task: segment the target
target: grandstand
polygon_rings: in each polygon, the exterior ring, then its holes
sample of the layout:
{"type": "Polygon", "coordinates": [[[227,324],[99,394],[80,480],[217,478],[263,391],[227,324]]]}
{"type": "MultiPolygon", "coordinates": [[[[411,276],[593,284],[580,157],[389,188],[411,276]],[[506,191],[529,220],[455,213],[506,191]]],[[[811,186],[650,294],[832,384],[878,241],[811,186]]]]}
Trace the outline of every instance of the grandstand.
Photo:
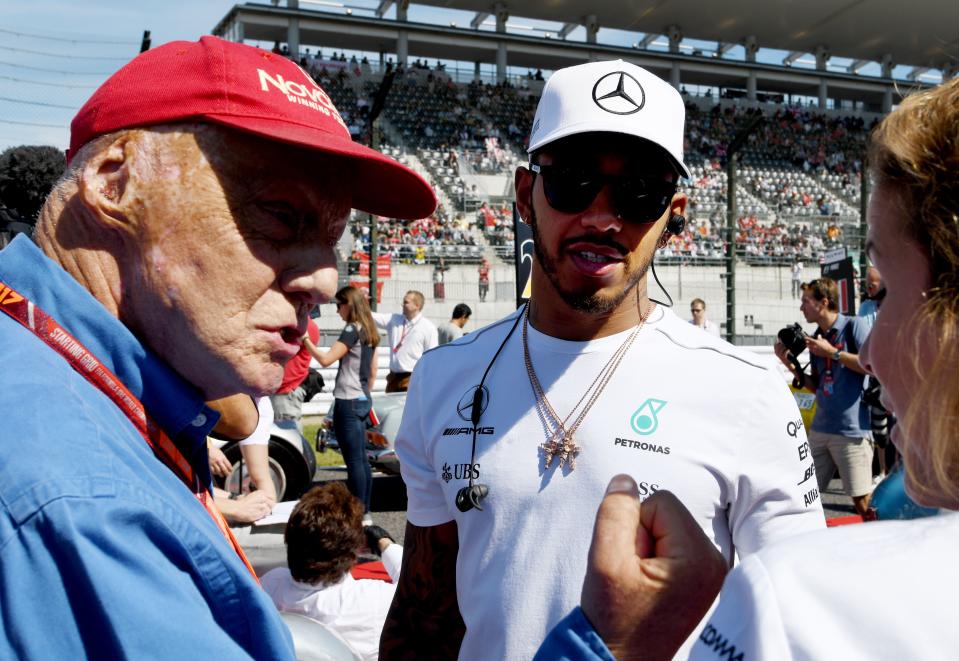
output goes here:
{"type": "MultiPolygon", "coordinates": [[[[833,10],[825,0],[790,9],[737,0],[703,11],[701,3],[677,0],[636,16],[625,5],[565,0],[559,3],[481,3],[470,0],[444,0],[441,6],[475,13],[469,29],[408,21],[409,4],[383,0],[364,17],[363,7],[289,0],[283,6],[237,4],[213,30],[219,36],[280,48],[307,68],[334,99],[353,135],[362,136],[377,91],[387,71],[396,74],[376,130],[381,150],[422,173],[436,188],[441,203],[431,218],[412,221],[377,219],[378,254],[390,256],[394,267],[382,290],[386,309],[395,308],[407,288],[427,292],[427,316],[445,322],[454,303],[469,302],[479,325],[500,317],[514,307],[512,171],[526,159],[525,145],[543,82],[551,70],[590,59],[625,58],[653,70],[683,92],[687,111],[685,156],[693,177],[683,185],[690,198],[689,227],[656,257],[660,280],[681,307],[693,297],[706,298],[714,321],[724,318],[726,246],[733,240],[737,262],[736,328],[739,342],[768,342],[777,329],[800,318],[797,301],[790,298],[789,268],[798,261],[806,265],[806,279],[816,274],[823,251],[842,246],[857,256],[861,247],[861,176],[867,132],[905,89],[956,73],[945,47],[914,37],[938,29],[926,18],[901,16],[901,7],[885,0],[833,10]],[[732,237],[727,231],[726,149],[737,132],[758,114],[766,119],[741,151],[732,237]],[[512,12],[532,20],[556,22],[563,27],[536,37],[508,28],[512,12]],[[645,34],[633,47],[600,43],[599,28],[639,30],[645,34]],[[491,295],[481,304],[476,293],[476,264],[484,257],[494,262],[491,295]],[[446,265],[446,301],[430,301],[432,267],[441,257],[446,265]],[[771,46],[789,51],[780,65],[760,54],[771,46]],[[834,55],[851,60],[841,71],[831,64],[834,55]],[[800,67],[804,54],[811,54],[815,68],[800,67]],[[473,71],[460,69],[455,62],[474,62],[473,71]],[[526,74],[510,74],[510,67],[529,67],[526,74]],[[495,76],[481,72],[486,64],[495,64],[495,76]],[[905,81],[892,76],[906,65],[905,81]],[[703,41],[711,39],[715,49],[703,51],[703,41]],[[691,53],[686,36],[698,38],[691,53]],[[582,42],[566,38],[582,31],[582,42]],[[430,66],[423,57],[444,59],[430,66]]],[[[346,283],[357,270],[349,256],[370,249],[370,221],[358,217],[340,246],[346,283]]],[[[339,320],[327,319],[333,332],[339,320]]]]}

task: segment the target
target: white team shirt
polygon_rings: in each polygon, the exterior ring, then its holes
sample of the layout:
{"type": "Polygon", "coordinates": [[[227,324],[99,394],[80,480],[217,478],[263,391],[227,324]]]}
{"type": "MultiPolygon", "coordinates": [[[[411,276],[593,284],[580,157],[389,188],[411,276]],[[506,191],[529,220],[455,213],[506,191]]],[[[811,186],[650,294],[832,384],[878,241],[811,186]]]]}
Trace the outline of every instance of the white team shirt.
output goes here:
{"type": "Polygon", "coordinates": [[[959,513],[950,513],[918,520],[872,522],[808,534],[768,548],[746,559],[725,581],[718,606],[692,649],[692,658],[705,661],[768,659],[944,659],[955,658],[959,645],[959,633],[952,610],[959,581],[959,566],[955,559],[955,541],[959,536],[959,513]]]}
{"type": "Polygon", "coordinates": [[[372,316],[378,327],[386,331],[391,349],[390,356],[390,372],[412,372],[420,357],[428,350],[438,346],[438,332],[436,326],[421,313],[411,320],[407,320],[403,314],[394,314],[373,312],[372,316]]]}
{"type": "MultiPolygon", "coordinates": [[[[459,606],[467,627],[460,659],[530,659],[550,629],[579,602],[594,518],[610,477],[627,472],[638,482],[641,498],[664,488],[676,493],[732,565],[734,550],[747,555],[774,540],[825,527],[812,462],[797,406],[780,374],[763,366],[754,356],[700,331],[662,307],[657,307],[574,437],[582,449],[573,472],[553,466],[544,472],[541,445],[546,439],[524,365],[520,323],[486,378],[489,401],[480,421],[473,472],[476,481],[490,487],[483,511],[458,512],[455,493],[468,483],[472,433],[469,418],[472,393],[518,313],[424,355],[413,376],[396,445],[408,494],[408,520],[416,526],[432,526],[455,520],[458,528],[457,590],[459,606]]],[[[551,338],[529,327],[530,352],[536,372],[552,406],[565,417],[630,331],[582,343],[551,338]]]]}
{"type": "Polygon", "coordinates": [[[378,658],[379,642],[383,626],[396,589],[396,584],[400,574],[403,546],[393,543],[382,552],[382,562],[393,583],[373,579],[355,579],[347,572],[340,582],[329,586],[316,586],[294,580],[288,567],[276,568],[266,573],[261,580],[262,586],[280,611],[301,614],[323,623],[340,635],[364,660],[374,661],[378,658]]]}

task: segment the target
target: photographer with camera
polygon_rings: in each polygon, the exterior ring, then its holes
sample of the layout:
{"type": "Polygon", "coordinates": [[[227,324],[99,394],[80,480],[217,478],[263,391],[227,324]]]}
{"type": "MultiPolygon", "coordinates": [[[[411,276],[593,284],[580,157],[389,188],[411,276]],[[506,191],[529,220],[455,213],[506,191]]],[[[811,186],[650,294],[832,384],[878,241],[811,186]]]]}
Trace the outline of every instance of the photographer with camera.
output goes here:
{"type": "Polygon", "coordinates": [[[843,315],[838,312],[838,287],[834,280],[824,277],[802,285],[801,310],[807,322],[817,324],[818,328],[813,336],[807,336],[794,326],[784,330],[774,347],[776,355],[792,372],[800,386],[815,392],[817,407],[809,435],[809,441],[820,492],[826,487],[838,467],[845,491],[852,498],[856,513],[866,515],[873,484],[871,472],[873,449],[869,433],[870,423],[869,408],[861,399],[865,372],[858,361],[858,351],[869,335],[870,325],[862,318],[843,315]],[[805,376],[799,367],[798,354],[803,345],[798,343],[795,336],[803,337],[803,344],[810,354],[811,373],[805,376]]]}

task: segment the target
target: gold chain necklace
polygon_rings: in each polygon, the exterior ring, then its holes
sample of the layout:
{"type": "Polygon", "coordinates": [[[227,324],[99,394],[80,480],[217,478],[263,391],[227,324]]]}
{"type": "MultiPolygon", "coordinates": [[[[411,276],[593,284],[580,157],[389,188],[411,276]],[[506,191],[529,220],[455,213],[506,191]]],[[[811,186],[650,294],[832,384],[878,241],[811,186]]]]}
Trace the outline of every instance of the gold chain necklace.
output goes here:
{"type": "Polygon", "coordinates": [[[652,302],[637,325],[609,359],[568,415],[563,420],[549,402],[534,369],[528,345],[528,329],[529,303],[524,311],[522,338],[526,371],[535,397],[537,412],[548,431],[548,440],[536,448],[544,451],[544,470],[548,470],[554,458],[558,458],[560,469],[568,462],[570,470],[575,470],[575,458],[582,449],[574,443],[574,434],[610,380],[646,321],[653,308],[652,302]],[[569,421],[581,406],[584,406],[570,427],[566,427],[569,421]]]}

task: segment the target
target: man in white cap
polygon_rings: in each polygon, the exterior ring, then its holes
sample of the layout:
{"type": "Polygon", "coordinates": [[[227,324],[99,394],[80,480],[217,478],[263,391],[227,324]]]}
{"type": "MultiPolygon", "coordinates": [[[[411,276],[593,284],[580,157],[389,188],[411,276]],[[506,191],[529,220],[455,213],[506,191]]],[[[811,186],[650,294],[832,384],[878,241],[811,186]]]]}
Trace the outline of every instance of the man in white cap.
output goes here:
{"type": "Polygon", "coordinates": [[[458,655],[462,658],[531,658],[545,633],[579,602],[593,519],[611,476],[625,472],[635,476],[641,498],[666,489],[678,495],[728,564],[771,541],[825,525],[798,409],[781,376],[748,353],[697,329],[647,296],[647,276],[656,248],[683,229],[687,197],[676,186],[689,173],[682,160],[684,105],[677,91],[650,72],[623,61],[589,63],[557,71],[546,83],[531,130],[529,166],[516,169],[515,186],[518,211],[534,232],[531,304],[461,341],[424,354],[412,380],[396,446],[409,498],[404,570],[381,643],[381,658],[458,655]]]}

